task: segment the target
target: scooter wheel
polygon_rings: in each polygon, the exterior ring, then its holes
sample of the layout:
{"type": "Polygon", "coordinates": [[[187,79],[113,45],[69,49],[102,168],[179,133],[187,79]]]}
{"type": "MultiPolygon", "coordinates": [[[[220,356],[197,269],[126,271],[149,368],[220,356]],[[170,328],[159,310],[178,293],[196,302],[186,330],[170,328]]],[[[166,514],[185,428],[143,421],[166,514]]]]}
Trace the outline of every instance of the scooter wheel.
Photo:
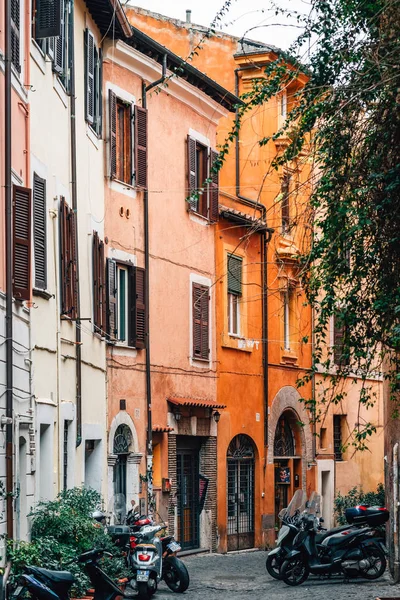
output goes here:
{"type": "Polygon", "coordinates": [[[308,578],[309,574],[309,568],[307,563],[302,556],[297,556],[290,559],[284,561],[280,571],[280,577],[287,585],[292,586],[297,586],[301,584],[308,578]]]}
{"type": "Polygon", "coordinates": [[[274,554],[275,555],[268,555],[268,556],[266,560],[266,568],[269,574],[272,577],[278,580],[280,580],[281,579],[280,574],[280,570],[281,562],[278,555],[274,554]]]}
{"type": "Polygon", "coordinates": [[[387,564],[385,555],[381,550],[375,547],[371,547],[366,551],[367,557],[368,562],[369,560],[369,566],[359,570],[362,577],[366,579],[371,580],[377,579],[383,575],[386,569],[387,564]]]}
{"type": "Polygon", "coordinates": [[[189,585],[189,575],[187,569],[185,565],[179,558],[175,557],[170,557],[165,560],[164,564],[163,573],[163,577],[168,587],[174,592],[178,593],[182,593],[188,589],[189,585]]]}
{"type": "Polygon", "coordinates": [[[150,590],[149,589],[147,582],[138,582],[137,585],[138,595],[137,597],[141,600],[149,600],[152,594],[150,590]]]}

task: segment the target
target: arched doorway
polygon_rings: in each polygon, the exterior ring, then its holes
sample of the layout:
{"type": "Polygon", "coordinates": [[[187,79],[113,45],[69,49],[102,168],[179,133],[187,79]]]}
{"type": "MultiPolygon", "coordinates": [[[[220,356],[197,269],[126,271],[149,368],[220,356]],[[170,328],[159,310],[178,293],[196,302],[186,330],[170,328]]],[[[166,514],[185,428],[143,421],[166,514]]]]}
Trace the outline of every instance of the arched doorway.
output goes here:
{"type": "Polygon", "coordinates": [[[233,438],[229,445],[227,452],[227,529],[228,551],[236,550],[254,547],[254,495],[255,445],[249,436],[241,434],[233,438]]]}
{"type": "Polygon", "coordinates": [[[302,476],[302,461],[301,457],[302,453],[300,427],[297,416],[292,410],[287,410],[281,414],[276,427],[274,441],[275,490],[275,525],[279,527],[278,513],[287,506],[296,489],[301,488],[302,476]]]}
{"type": "Polygon", "coordinates": [[[114,467],[114,494],[123,494],[126,499],[127,493],[127,461],[132,441],[132,436],[130,428],[126,424],[122,424],[117,427],[114,437],[113,448],[113,453],[117,458],[114,467]]]}

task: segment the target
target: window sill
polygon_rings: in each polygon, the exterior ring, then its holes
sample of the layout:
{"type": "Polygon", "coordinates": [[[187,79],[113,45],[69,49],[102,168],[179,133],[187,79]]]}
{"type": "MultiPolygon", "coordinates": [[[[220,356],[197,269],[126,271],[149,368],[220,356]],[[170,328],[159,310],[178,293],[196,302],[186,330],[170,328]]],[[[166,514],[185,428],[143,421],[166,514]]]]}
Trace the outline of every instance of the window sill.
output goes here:
{"type": "Polygon", "coordinates": [[[119,356],[123,356],[136,357],[138,352],[136,348],[115,342],[111,342],[107,341],[107,345],[110,347],[112,354],[118,355],[119,356]]]}
{"type": "Polygon", "coordinates": [[[282,354],[281,358],[281,362],[284,364],[295,364],[299,361],[297,355],[293,353],[289,350],[285,350],[282,354]]]}
{"type": "Polygon", "coordinates": [[[60,81],[58,76],[57,73],[53,72],[53,88],[59,97],[61,101],[65,108],[69,107],[68,106],[68,95],[64,87],[60,81]]]}
{"type": "Polygon", "coordinates": [[[126,195],[134,199],[136,198],[137,190],[138,189],[131,185],[121,181],[117,179],[109,178],[109,185],[111,189],[119,193],[125,194],[126,195]]]}
{"type": "Polygon", "coordinates": [[[209,369],[211,368],[210,359],[204,359],[197,357],[190,356],[190,362],[191,366],[196,367],[200,369],[209,369]]]}
{"type": "Polygon", "coordinates": [[[199,224],[203,226],[207,226],[210,225],[208,218],[194,211],[190,210],[189,211],[190,220],[199,224]]]}
{"type": "Polygon", "coordinates": [[[42,297],[43,298],[47,300],[49,300],[54,297],[54,295],[47,291],[42,289],[37,288],[33,288],[32,292],[34,296],[42,297]]]}
{"type": "Polygon", "coordinates": [[[223,333],[221,345],[222,347],[249,353],[253,352],[254,349],[258,349],[259,345],[259,342],[236,335],[223,333]]]}
{"type": "Polygon", "coordinates": [[[42,50],[35,40],[31,39],[31,48],[30,53],[31,57],[36,64],[40,70],[44,75],[46,72],[46,57],[42,50]]]}
{"type": "Polygon", "coordinates": [[[100,137],[95,131],[92,127],[90,123],[86,122],[86,134],[88,138],[92,143],[97,150],[99,149],[99,142],[101,138],[100,137]]]}

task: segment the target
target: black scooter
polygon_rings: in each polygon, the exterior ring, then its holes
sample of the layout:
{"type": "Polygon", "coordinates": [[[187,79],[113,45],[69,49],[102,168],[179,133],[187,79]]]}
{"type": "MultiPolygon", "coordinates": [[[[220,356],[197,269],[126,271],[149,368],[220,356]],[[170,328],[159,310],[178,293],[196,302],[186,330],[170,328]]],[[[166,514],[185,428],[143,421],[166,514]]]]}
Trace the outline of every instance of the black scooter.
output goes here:
{"type": "MultiPolygon", "coordinates": [[[[12,595],[13,600],[25,598],[27,590],[31,597],[37,600],[69,600],[69,594],[75,579],[73,575],[67,571],[55,571],[33,566],[25,566],[24,573],[19,578],[18,585],[12,595]]],[[[95,591],[94,596],[94,600],[114,600],[119,596],[128,597],[98,565],[99,560],[104,556],[111,556],[110,554],[100,549],[96,549],[83,553],[77,560],[82,564],[90,580],[95,591]]],[[[6,588],[7,581],[3,579],[2,599],[5,600],[8,596],[6,588]]]]}
{"type": "MultiPolygon", "coordinates": [[[[317,520],[313,514],[302,516],[300,529],[293,542],[293,548],[287,556],[280,570],[281,579],[288,585],[293,586],[300,585],[308,578],[309,574],[328,575],[335,573],[342,573],[347,577],[362,577],[368,579],[377,579],[383,574],[386,568],[386,561],[385,554],[382,548],[382,541],[371,527],[354,528],[350,526],[339,532],[328,531],[326,536],[320,545],[317,545],[317,520]]],[[[386,509],[376,508],[376,511],[381,511],[381,520],[389,518],[386,509]]],[[[381,524],[379,518],[374,520],[377,525],[381,524]]]]}

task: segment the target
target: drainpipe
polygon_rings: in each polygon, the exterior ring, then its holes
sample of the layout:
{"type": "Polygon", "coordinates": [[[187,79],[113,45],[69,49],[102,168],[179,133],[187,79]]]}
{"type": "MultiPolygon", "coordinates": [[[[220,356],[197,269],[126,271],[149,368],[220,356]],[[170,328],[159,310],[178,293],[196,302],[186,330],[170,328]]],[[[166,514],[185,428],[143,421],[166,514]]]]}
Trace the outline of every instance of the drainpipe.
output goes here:
{"type": "Polygon", "coordinates": [[[12,422],[13,412],[13,312],[12,267],[12,161],[11,154],[12,150],[11,141],[11,116],[12,111],[11,94],[11,0],[5,0],[5,55],[4,59],[5,65],[5,214],[6,269],[6,395],[6,417],[11,420],[6,426],[6,447],[5,451],[6,473],[6,482],[7,532],[8,539],[13,539],[13,426],[12,422]]]}
{"type": "MultiPolygon", "coordinates": [[[[261,268],[262,290],[262,339],[263,361],[264,418],[264,446],[268,446],[268,423],[269,419],[268,410],[268,387],[269,383],[268,376],[268,298],[267,258],[268,250],[268,245],[272,236],[273,230],[269,228],[261,235],[261,268]]],[[[239,202],[244,205],[255,209],[261,211],[262,219],[267,223],[267,214],[266,207],[262,204],[240,194],[240,152],[239,137],[236,135],[235,142],[236,183],[236,195],[239,202]]],[[[239,72],[246,70],[253,69],[254,65],[246,65],[246,66],[235,69],[235,95],[239,96],[239,72]]],[[[236,116],[239,114],[237,110],[236,116]]]]}
{"type": "Polygon", "coordinates": [[[393,572],[394,582],[399,580],[399,531],[399,521],[398,517],[399,513],[399,493],[398,495],[399,485],[398,475],[399,473],[399,445],[397,442],[393,448],[393,519],[393,539],[394,555],[393,572]]]}
{"type": "MultiPolygon", "coordinates": [[[[146,300],[145,307],[146,336],[147,334],[146,347],[146,387],[147,409],[147,472],[148,484],[147,488],[148,492],[148,501],[152,496],[153,489],[152,482],[152,478],[148,476],[152,469],[153,463],[152,440],[152,407],[151,384],[151,370],[150,347],[150,317],[149,294],[150,283],[149,272],[149,203],[148,184],[144,191],[144,235],[145,257],[145,296],[146,300]]],[[[143,108],[147,108],[147,92],[164,81],[167,74],[167,54],[163,55],[162,76],[157,80],[147,86],[142,80],[142,104],[143,108]]]]}
{"type": "MultiPolygon", "coordinates": [[[[79,447],[82,441],[82,359],[81,355],[80,302],[79,258],[78,229],[77,183],[77,168],[76,145],[76,109],[75,86],[75,55],[74,32],[74,20],[72,17],[70,25],[70,39],[71,49],[70,72],[70,122],[71,144],[71,177],[72,207],[75,214],[76,265],[76,295],[77,299],[75,331],[76,365],[76,398],[77,430],[76,447],[79,447]]],[[[71,14],[74,15],[74,0],[71,0],[71,14]]]]}

